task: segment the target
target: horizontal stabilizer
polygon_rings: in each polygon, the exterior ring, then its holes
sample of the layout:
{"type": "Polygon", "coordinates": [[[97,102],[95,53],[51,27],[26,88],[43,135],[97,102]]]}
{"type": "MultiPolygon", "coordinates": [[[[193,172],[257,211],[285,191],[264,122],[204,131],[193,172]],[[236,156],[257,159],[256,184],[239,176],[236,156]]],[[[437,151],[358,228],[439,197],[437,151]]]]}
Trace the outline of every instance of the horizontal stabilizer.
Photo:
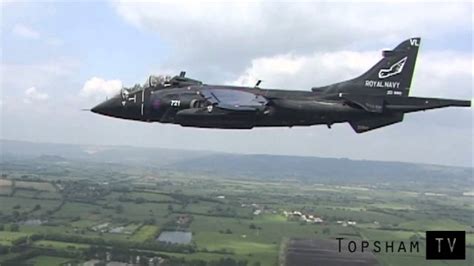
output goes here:
{"type": "Polygon", "coordinates": [[[349,103],[357,106],[368,112],[373,113],[395,112],[406,113],[427,110],[448,107],[471,107],[471,101],[436,98],[409,97],[391,96],[384,96],[366,95],[356,94],[340,93],[338,98],[343,98],[349,103]]]}
{"type": "Polygon", "coordinates": [[[384,97],[376,96],[365,95],[349,94],[340,94],[340,98],[341,97],[350,102],[354,104],[355,104],[363,109],[368,112],[375,113],[382,113],[384,109],[384,97]]]}
{"type": "Polygon", "coordinates": [[[406,113],[411,112],[434,109],[446,107],[471,107],[471,101],[434,98],[410,97],[398,97],[395,96],[391,97],[385,97],[385,108],[389,111],[402,112],[406,113]]]}
{"type": "Polygon", "coordinates": [[[400,122],[403,120],[403,113],[392,113],[394,114],[375,116],[371,118],[364,119],[351,121],[349,122],[354,131],[358,133],[362,133],[379,128],[400,122]]]}

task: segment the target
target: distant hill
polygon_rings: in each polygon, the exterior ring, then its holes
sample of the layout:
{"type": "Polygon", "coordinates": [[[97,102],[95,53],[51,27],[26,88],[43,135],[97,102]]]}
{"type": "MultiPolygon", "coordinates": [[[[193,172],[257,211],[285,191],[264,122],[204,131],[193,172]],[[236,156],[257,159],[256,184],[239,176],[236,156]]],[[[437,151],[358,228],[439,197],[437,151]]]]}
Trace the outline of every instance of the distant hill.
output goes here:
{"type": "Polygon", "coordinates": [[[290,178],[309,181],[316,180],[327,182],[334,181],[345,181],[356,184],[359,179],[363,184],[369,181],[405,182],[416,181],[423,178],[438,182],[459,182],[468,183],[472,177],[472,168],[453,167],[397,162],[388,162],[344,159],[311,157],[270,155],[213,154],[195,159],[178,161],[168,166],[183,171],[212,173],[218,175],[229,175],[247,177],[269,178],[276,179],[290,178]]]}
{"type": "Polygon", "coordinates": [[[446,183],[459,185],[470,184],[472,178],[473,168],[442,166],[423,164],[358,160],[312,157],[272,155],[251,155],[198,151],[132,147],[124,146],[106,146],[39,143],[5,140],[0,140],[0,150],[3,161],[11,158],[22,157],[53,161],[74,160],[88,161],[96,163],[114,163],[124,165],[144,166],[192,174],[197,174],[220,177],[233,177],[255,179],[293,179],[302,181],[317,182],[355,183],[384,182],[394,183],[427,182],[432,185],[446,183]]]}
{"type": "Polygon", "coordinates": [[[109,146],[87,145],[60,144],[48,143],[39,143],[22,141],[6,140],[0,140],[0,152],[2,156],[12,157],[19,156],[23,156],[32,158],[41,157],[45,158],[49,157],[58,156],[62,158],[100,162],[128,164],[147,165],[151,163],[159,167],[180,161],[207,155],[212,153],[203,151],[190,151],[155,148],[147,148],[124,146],[109,146]]]}

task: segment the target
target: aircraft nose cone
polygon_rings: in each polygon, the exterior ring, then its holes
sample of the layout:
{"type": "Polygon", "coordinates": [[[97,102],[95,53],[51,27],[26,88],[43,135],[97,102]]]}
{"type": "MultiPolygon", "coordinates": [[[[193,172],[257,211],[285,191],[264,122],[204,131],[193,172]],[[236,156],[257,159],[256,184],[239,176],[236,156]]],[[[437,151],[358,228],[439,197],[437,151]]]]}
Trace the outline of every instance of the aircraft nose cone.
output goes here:
{"type": "Polygon", "coordinates": [[[118,116],[120,112],[121,104],[120,106],[120,101],[114,98],[107,100],[97,105],[91,109],[91,112],[103,115],[112,116],[118,116]]]}
{"type": "Polygon", "coordinates": [[[97,105],[91,109],[89,110],[94,113],[99,113],[99,108],[100,110],[99,105],[101,104],[97,105]]]}
{"type": "Polygon", "coordinates": [[[105,103],[107,102],[102,102],[104,103],[101,103],[97,105],[91,109],[91,112],[99,114],[105,114],[107,110],[108,109],[106,104],[105,103]]]}

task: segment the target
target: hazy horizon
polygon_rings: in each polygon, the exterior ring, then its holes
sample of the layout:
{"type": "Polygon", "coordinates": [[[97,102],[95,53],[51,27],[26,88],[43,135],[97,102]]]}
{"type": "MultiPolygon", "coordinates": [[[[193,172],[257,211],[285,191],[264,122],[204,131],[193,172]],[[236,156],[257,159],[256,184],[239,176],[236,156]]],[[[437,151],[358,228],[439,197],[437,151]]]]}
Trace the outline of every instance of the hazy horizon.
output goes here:
{"type": "MultiPolygon", "coordinates": [[[[445,167],[453,167],[470,168],[474,169],[473,166],[454,165],[442,164],[436,164],[424,163],[407,161],[399,160],[401,161],[391,160],[380,160],[358,159],[343,157],[315,156],[308,155],[288,154],[280,154],[258,153],[254,153],[250,152],[246,153],[232,152],[215,150],[195,149],[166,148],[160,147],[154,147],[138,146],[122,144],[112,144],[108,145],[94,144],[79,144],[60,142],[39,142],[28,140],[8,139],[0,138],[0,143],[6,141],[28,143],[40,145],[59,145],[89,147],[99,147],[120,148],[143,149],[160,149],[165,150],[184,151],[210,153],[224,154],[235,155],[245,155],[256,156],[260,155],[265,156],[273,156],[311,158],[334,159],[346,159],[352,161],[382,162],[393,163],[400,163],[417,164],[438,166],[445,167]]],[[[59,154],[42,154],[45,155],[53,155],[64,156],[59,154]]],[[[0,152],[2,152],[0,148],[0,152]]]]}

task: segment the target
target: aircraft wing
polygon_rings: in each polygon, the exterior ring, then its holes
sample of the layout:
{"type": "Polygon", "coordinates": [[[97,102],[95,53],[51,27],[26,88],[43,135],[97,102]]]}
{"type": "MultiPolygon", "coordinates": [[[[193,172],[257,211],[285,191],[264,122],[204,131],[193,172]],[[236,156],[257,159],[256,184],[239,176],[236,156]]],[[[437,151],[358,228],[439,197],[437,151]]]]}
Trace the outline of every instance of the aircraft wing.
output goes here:
{"type": "Polygon", "coordinates": [[[237,111],[260,111],[264,110],[268,102],[266,98],[260,95],[245,91],[230,89],[216,89],[208,88],[206,89],[200,90],[200,94],[209,102],[215,107],[228,110],[237,111]]]}

